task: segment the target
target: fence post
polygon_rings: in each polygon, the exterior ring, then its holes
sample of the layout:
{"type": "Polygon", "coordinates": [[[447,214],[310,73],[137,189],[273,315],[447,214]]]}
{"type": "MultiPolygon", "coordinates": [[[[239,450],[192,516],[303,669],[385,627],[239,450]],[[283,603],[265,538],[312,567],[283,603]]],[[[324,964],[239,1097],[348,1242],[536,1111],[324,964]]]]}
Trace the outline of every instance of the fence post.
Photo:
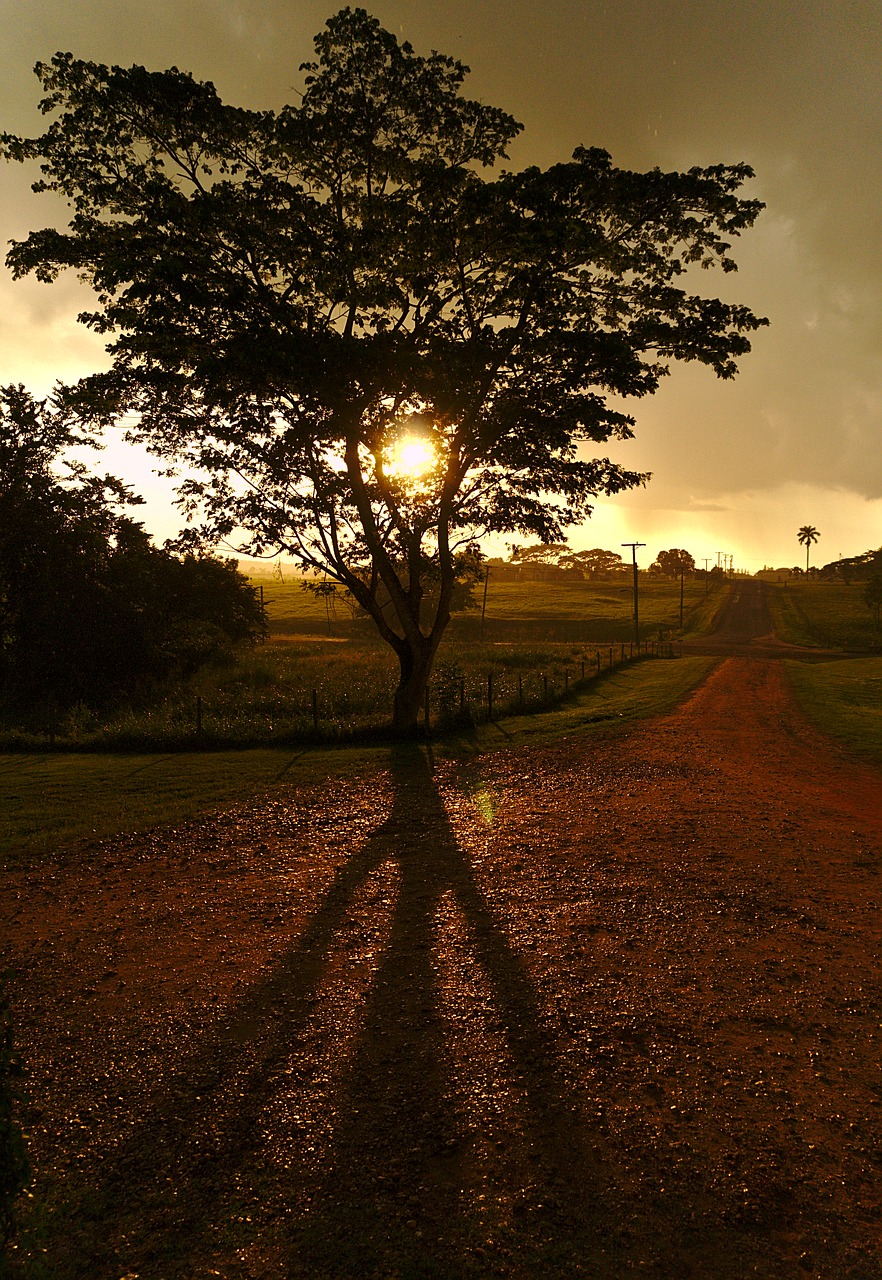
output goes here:
{"type": "Polygon", "coordinates": [[[493,716],[493,682],[492,671],[488,675],[488,720],[492,720],[493,716]]]}
{"type": "Polygon", "coordinates": [[[585,677],[585,660],[583,656],[581,660],[581,680],[584,681],[585,677]]]}
{"type": "Polygon", "coordinates": [[[609,654],[609,667],[612,668],[613,662],[613,649],[610,645],[609,654]]]}
{"type": "Polygon", "coordinates": [[[196,729],[197,737],[202,737],[202,701],[201,696],[197,696],[196,709],[196,729]]]}
{"type": "Polygon", "coordinates": [[[519,671],[518,676],[518,696],[519,708],[522,712],[524,709],[523,686],[522,681],[522,675],[519,671]]]}
{"type": "Polygon", "coordinates": [[[624,664],[625,651],[625,647],[623,643],[621,646],[621,651],[620,662],[624,664]]]}
{"type": "Polygon", "coordinates": [[[601,656],[599,651],[596,651],[596,659],[597,673],[599,676],[601,669],[601,656]]]}
{"type": "Polygon", "coordinates": [[[424,696],[424,723],[426,736],[428,737],[430,733],[430,692],[428,683],[427,683],[424,696]]]}
{"type": "Polygon", "coordinates": [[[460,680],[460,716],[464,715],[465,707],[465,682],[464,678],[460,680]]]}
{"type": "Polygon", "coordinates": [[[314,730],[315,734],[318,735],[318,706],[317,691],[314,687],[312,691],[312,714],[314,730]]]}

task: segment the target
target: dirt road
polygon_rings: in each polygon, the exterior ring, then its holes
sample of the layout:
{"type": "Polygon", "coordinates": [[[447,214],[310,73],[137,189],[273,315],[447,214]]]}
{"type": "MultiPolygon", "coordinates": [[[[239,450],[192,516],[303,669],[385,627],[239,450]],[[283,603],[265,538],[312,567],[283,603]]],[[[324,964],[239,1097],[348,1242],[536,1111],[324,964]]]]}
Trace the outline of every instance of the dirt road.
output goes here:
{"type": "Polygon", "coordinates": [[[0,933],[29,1080],[36,1209],[10,1263],[12,1275],[152,1280],[278,1277],[650,1277],[879,1279],[882,1275],[882,1001],[880,995],[882,775],[852,762],[805,723],[792,702],[780,662],[775,651],[761,597],[745,591],[712,642],[736,650],[681,709],[630,734],[431,767],[421,753],[404,751],[383,772],[344,781],[325,796],[287,788],[247,809],[172,831],[106,843],[46,870],[4,877],[0,933]]]}

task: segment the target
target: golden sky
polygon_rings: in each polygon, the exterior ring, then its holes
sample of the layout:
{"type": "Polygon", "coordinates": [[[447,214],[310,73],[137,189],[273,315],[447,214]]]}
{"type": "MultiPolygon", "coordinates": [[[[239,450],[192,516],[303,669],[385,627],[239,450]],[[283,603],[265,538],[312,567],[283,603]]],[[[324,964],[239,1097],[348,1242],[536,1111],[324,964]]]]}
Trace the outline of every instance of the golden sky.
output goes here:
{"type": "MultiPolygon", "coordinates": [[[[719,382],[704,368],[677,368],[658,396],[636,404],[636,439],[614,451],[629,467],[654,473],[649,487],[599,504],[591,523],[570,536],[576,547],[644,541],[647,564],[662,547],[685,546],[700,561],[724,551],[743,569],[802,563],[796,529],[812,523],[822,534],[812,558],[818,564],[882,544],[882,68],[882,7],[874,0],[524,0],[377,0],[364,6],[421,53],[434,48],[462,59],[473,69],[465,91],[513,113],[526,127],[510,154],[513,167],[567,159],[577,144],[603,146],[620,166],[673,168],[747,161],[758,174],[747,193],[768,203],[759,223],[736,245],[737,275],[702,278],[703,286],[769,317],[735,382],[719,382]]],[[[338,5],[305,0],[48,0],[32,6],[0,0],[4,39],[0,55],[0,129],[28,135],[42,130],[33,64],[63,49],[85,59],[161,69],[174,65],[212,81],[229,103],[274,109],[296,98],[300,63],[312,56],[312,37],[338,5]]],[[[12,278],[0,271],[0,382],[23,382],[38,392],[104,364],[102,343],[75,323],[85,297],[73,280],[49,287],[12,278]]],[[[0,169],[0,237],[4,242],[63,219],[63,206],[28,190],[33,176],[17,165],[0,169]]],[[[151,478],[145,461],[113,446],[104,461],[149,497],[144,523],[161,539],[177,529],[165,490],[151,478]]]]}

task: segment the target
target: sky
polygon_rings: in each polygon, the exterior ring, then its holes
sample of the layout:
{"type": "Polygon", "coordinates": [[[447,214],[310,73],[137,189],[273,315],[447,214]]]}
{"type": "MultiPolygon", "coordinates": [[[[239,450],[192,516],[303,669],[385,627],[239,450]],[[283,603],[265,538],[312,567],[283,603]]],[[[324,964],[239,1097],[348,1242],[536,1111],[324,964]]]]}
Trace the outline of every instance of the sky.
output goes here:
{"type": "MultiPolygon", "coordinates": [[[[577,145],[604,147],[619,167],[676,169],[746,161],[757,174],[742,194],[767,203],[757,225],[734,244],[738,274],[701,274],[702,288],[768,317],[734,381],[719,381],[704,366],[677,366],[656,397],[634,403],[635,439],[605,451],[632,469],[653,473],[647,487],[598,501],[591,522],[570,532],[575,548],[642,542],[644,564],[662,548],[686,547],[699,564],[728,556],[744,571],[805,563],[797,529],[810,523],[821,533],[811,557],[820,564],[882,545],[882,92],[882,9],[877,0],[427,0],[365,0],[364,7],[421,54],[437,48],[472,67],[464,92],[512,113],[525,127],[509,153],[512,168],[567,160],[577,145]]],[[[0,0],[0,130],[32,136],[44,128],[33,65],[62,49],[87,60],[162,69],[175,65],[213,83],[231,104],[274,109],[296,100],[300,64],[312,56],[312,39],[339,5],[313,0],[43,0],[36,5],[0,0]]],[[[102,342],[75,322],[89,297],[72,278],[47,287],[0,269],[0,382],[24,383],[37,393],[107,365],[102,342]]],[[[65,222],[63,205],[29,191],[34,172],[13,164],[0,168],[0,242],[23,237],[32,229],[65,222]]],[[[159,541],[176,532],[181,521],[145,457],[111,442],[101,466],[127,478],[148,502],[137,514],[159,541]]]]}

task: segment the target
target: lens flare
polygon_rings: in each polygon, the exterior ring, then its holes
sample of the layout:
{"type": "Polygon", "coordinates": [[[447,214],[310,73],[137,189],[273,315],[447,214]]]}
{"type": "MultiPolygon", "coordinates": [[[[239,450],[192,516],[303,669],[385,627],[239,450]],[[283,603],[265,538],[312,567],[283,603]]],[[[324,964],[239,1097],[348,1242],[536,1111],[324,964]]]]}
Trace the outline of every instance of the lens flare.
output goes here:
{"type": "Polygon", "coordinates": [[[437,454],[432,442],[424,437],[405,435],[395,441],[388,452],[386,470],[390,475],[405,479],[419,479],[432,469],[437,460],[437,454]]]}

